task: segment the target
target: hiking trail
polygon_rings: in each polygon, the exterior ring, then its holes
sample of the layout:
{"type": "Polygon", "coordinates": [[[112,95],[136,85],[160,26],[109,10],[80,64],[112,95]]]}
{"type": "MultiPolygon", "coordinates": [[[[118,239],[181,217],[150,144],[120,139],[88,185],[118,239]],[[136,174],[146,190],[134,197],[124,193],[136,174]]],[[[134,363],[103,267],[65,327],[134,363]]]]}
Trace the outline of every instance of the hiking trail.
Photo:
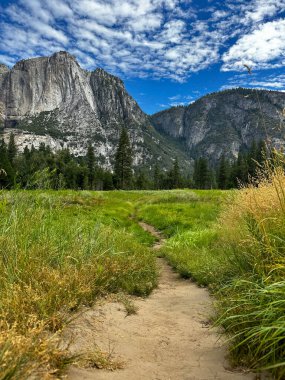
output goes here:
{"type": "MultiPolygon", "coordinates": [[[[164,259],[157,258],[160,271],[159,286],[145,299],[133,297],[134,302],[138,313],[127,316],[122,304],[115,302],[104,302],[82,312],[67,328],[72,332],[73,339],[69,347],[70,351],[75,354],[91,348],[95,344],[115,360],[124,362],[123,368],[112,371],[103,369],[71,367],[67,375],[67,380],[187,380],[246,380],[255,379],[256,375],[251,373],[237,372],[232,371],[226,358],[227,349],[223,340],[218,333],[217,329],[210,327],[209,318],[212,311],[212,302],[207,289],[199,287],[190,280],[183,279],[171,269],[164,259]]],[[[150,225],[140,221],[140,226],[158,239],[152,249],[160,249],[164,243],[163,236],[150,225]]]]}

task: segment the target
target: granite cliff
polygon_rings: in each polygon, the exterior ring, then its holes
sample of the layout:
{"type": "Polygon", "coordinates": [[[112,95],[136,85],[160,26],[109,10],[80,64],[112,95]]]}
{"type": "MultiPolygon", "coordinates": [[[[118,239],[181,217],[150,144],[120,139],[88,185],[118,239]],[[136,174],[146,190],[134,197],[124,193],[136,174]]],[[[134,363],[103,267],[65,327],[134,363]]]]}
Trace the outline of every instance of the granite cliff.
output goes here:
{"type": "Polygon", "coordinates": [[[10,71],[5,65],[0,65],[0,121],[2,128],[2,133],[7,137],[12,130],[15,134],[18,145],[21,151],[25,145],[38,147],[41,142],[50,145],[53,150],[68,147],[74,155],[85,155],[89,141],[93,144],[96,155],[99,159],[101,164],[107,167],[111,165],[121,128],[125,126],[128,130],[133,146],[136,165],[146,165],[150,166],[155,162],[160,161],[162,166],[169,167],[175,156],[179,156],[183,166],[189,166],[189,160],[184,153],[175,148],[169,139],[163,137],[150,125],[149,118],[140,108],[136,102],[127,92],[122,81],[116,77],[99,68],[91,72],[82,69],[73,56],[66,52],[58,52],[49,57],[42,57],[19,61],[10,71]]]}
{"type": "Polygon", "coordinates": [[[122,80],[99,68],[92,72],[82,69],[73,56],[66,52],[58,52],[49,57],[34,58],[20,61],[11,69],[0,63],[0,131],[6,140],[13,130],[19,149],[23,150],[26,145],[38,147],[41,142],[51,146],[54,151],[67,146],[72,153],[78,156],[86,154],[87,146],[91,142],[100,163],[107,168],[111,166],[122,125],[127,128],[133,145],[135,165],[152,167],[156,163],[160,163],[161,167],[169,168],[177,156],[183,168],[189,168],[193,159],[202,156],[207,157],[214,163],[224,154],[229,158],[236,158],[240,148],[248,149],[253,140],[270,140],[274,146],[285,147],[285,93],[274,91],[242,89],[233,89],[207,95],[187,106],[176,107],[148,116],[142,111],[135,100],[127,93],[122,80]]]}
{"type": "Polygon", "coordinates": [[[184,106],[176,107],[152,115],[151,122],[159,132],[183,143],[188,155],[193,158],[202,156],[207,157],[212,161],[217,161],[223,153],[229,158],[236,158],[240,149],[248,149],[253,141],[267,140],[276,147],[285,147],[285,93],[273,91],[237,88],[210,94],[185,107],[184,106]]]}

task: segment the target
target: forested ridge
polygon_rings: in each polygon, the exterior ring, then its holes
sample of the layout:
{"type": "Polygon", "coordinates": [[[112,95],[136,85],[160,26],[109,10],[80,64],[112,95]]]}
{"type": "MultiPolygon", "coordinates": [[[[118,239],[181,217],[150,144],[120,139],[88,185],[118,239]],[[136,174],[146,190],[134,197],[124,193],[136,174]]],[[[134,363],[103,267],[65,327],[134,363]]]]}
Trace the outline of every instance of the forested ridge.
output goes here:
{"type": "Polygon", "coordinates": [[[19,188],[30,189],[70,189],[83,190],[87,189],[95,190],[132,189],[166,189],[185,188],[208,189],[226,189],[237,188],[241,183],[245,184],[257,175],[268,154],[268,150],[265,141],[253,142],[249,151],[240,151],[237,160],[228,160],[223,154],[215,166],[206,157],[201,157],[195,160],[193,171],[189,173],[181,170],[178,159],[174,159],[172,168],[168,171],[164,170],[157,164],[150,168],[141,167],[133,168],[133,153],[127,130],[123,127],[117,148],[112,170],[106,169],[99,165],[90,142],[86,156],[82,157],[74,157],[67,148],[53,152],[49,146],[41,143],[38,149],[25,147],[23,153],[17,152],[14,136],[11,132],[8,144],[2,139],[0,143],[0,187],[7,189],[19,188]]]}

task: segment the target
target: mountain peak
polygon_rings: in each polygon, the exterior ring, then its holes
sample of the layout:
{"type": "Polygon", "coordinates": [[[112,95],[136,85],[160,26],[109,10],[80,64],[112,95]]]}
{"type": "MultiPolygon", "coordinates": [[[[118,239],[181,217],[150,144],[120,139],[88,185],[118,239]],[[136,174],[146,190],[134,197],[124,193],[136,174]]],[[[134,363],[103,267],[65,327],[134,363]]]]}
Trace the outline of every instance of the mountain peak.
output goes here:
{"type": "Polygon", "coordinates": [[[0,75],[0,124],[2,135],[8,138],[10,131],[14,131],[17,145],[20,151],[26,146],[33,146],[38,147],[40,143],[45,143],[55,150],[68,147],[73,154],[78,156],[86,154],[89,142],[91,143],[99,162],[106,167],[111,167],[122,125],[128,129],[133,148],[135,165],[146,165],[151,166],[160,159],[164,168],[172,166],[172,155],[182,157],[181,165],[189,165],[189,161],[185,154],[181,153],[154,130],[150,128],[148,116],[142,111],[137,103],[127,92],[121,79],[110,74],[101,68],[88,72],[81,68],[74,57],[66,51],[59,51],[48,57],[34,58],[18,62],[7,75],[0,75]]]}
{"type": "Polygon", "coordinates": [[[71,60],[76,62],[78,65],[76,58],[68,52],[66,51],[57,51],[59,52],[55,52],[50,58],[51,60],[53,59],[61,61],[71,60]]]}

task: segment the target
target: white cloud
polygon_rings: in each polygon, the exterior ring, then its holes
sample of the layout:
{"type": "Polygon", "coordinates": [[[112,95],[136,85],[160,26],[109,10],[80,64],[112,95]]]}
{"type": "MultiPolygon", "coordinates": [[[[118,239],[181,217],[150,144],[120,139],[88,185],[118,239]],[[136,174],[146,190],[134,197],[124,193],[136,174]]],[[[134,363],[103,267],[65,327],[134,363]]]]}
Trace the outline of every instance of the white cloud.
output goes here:
{"type": "Polygon", "coordinates": [[[258,69],[274,67],[279,67],[285,64],[284,52],[285,54],[285,20],[281,20],[273,21],[262,24],[256,29],[250,33],[241,37],[229,50],[228,52],[223,55],[223,60],[224,64],[222,68],[226,71],[233,70],[239,70],[243,68],[243,63],[258,69]]]}
{"type": "Polygon", "coordinates": [[[177,94],[178,95],[173,95],[175,96],[168,97],[169,101],[167,106],[170,107],[182,106],[187,105],[193,102],[194,97],[189,95],[185,95],[177,94]]]}
{"type": "Polygon", "coordinates": [[[221,87],[221,89],[235,88],[239,87],[258,88],[281,91],[285,90],[285,74],[272,74],[268,75],[255,72],[253,72],[252,75],[244,74],[237,74],[233,76],[229,79],[227,84],[221,87]]]}
{"type": "Polygon", "coordinates": [[[246,21],[250,20],[254,22],[258,22],[263,21],[266,17],[270,17],[274,16],[279,12],[283,10],[284,10],[285,5],[285,1],[283,0],[256,0],[251,3],[253,4],[249,4],[248,9],[245,14],[245,19],[246,21]]]}
{"type": "Polygon", "coordinates": [[[253,81],[251,84],[256,87],[266,87],[274,89],[281,89],[285,87],[285,82],[273,81],[253,81]]]}
{"type": "Polygon", "coordinates": [[[46,1],[46,7],[52,14],[54,18],[69,18],[73,17],[74,14],[72,10],[67,3],[66,3],[62,0],[50,0],[46,1]]]}
{"type": "Polygon", "coordinates": [[[226,0],[222,10],[212,2],[211,8],[203,9],[203,17],[198,3],[187,0],[23,0],[15,0],[14,4],[5,7],[3,20],[0,24],[0,48],[6,62],[12,62],[18,59],[38,55],[47,55],[58,50],[67,50],[74,54],[85,68],[93,69],[98,65],[120,76],[132,76],[160,78],[170,78],[177,81],[183,82],[193,73],[204,69],[221,61],[221,52],[227,50],[223,55],[223,70],[239,70],[242,61],[263,68],[281,65],[284,59],[284,20],[271,21],[270,17],[281,17],[281,11],[285,9],[285,0],[226,0]],[[227,46],[230,38],[238,39],[231,48],[227,46]],[[205,19],[205,12],[210,16],[205,19]]]}
{"type": "Polygon", "coordinates": [[[14,62],[14,60],[10,58],[5,55],[0,54],[0,63],[4,64],[8,66],[12,66],[14,62]]]}
{"type": "Polygon", "coordinates": [[[182,97],[181,96],[179,93],[178,95],[172,96],[168,98],[169,100],[174,101],[178,100],[182,97]]]}

